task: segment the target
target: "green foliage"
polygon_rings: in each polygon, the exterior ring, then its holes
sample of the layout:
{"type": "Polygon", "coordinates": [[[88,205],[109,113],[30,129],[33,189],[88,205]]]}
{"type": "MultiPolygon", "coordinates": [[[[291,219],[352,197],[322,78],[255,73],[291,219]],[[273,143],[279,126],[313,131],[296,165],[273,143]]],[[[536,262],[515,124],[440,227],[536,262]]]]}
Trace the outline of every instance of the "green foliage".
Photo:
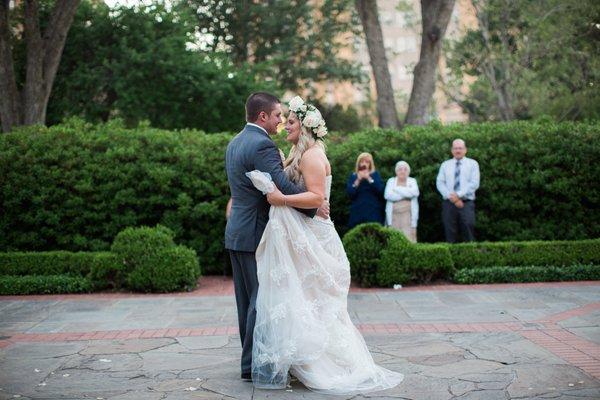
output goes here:
{"type": "Polygon", "coordinates": [[[341,57],[341,50],[354,48],[353,38],[358,35],[360,24],[354,10],[354,2],[350,0],[327,0],[316,2],[292,0],[281,0],[268,2],[250,2],[242,0],[229,1],[211,0],[190,0],[188,4],[197,17],[201,32],[204,36],[204,45],[211,51],[225,51],[237,66],[243,66],[250,63],[257,76],[267,80],[272,80],[285,90],[314,90],[313,83],[345,80],[358,81],[362,78],[359,65],[345,57],[341,57]]]}
{"type": "Polygon", "coordinates": [[[134,270],[138,264],[147,258],[151,258],[160,251],[166,248],[174,247],[173,232],[169,229],[158,224],[156,227],[129,227],[120,232],[115,238],[111,247],[111,251],[117,255],[129,272],[134,270]]]}
{"type": "Polygon", "coordinates": [[[530,266],[508,267],[504,266],[496,267],[466,269],[458,270],[454,276],[454,280],[459,283],[467,284],[486,283],[507,283],[561,281],[600,280],[600,265],[572,265],[563,267],[551,266],[530,266]]]}
{"type": "Polygon", "coordinates": [[[600,76],[600,29],[596,26],[600,16],[600,10],[596,0],[552,0],[525,2],[513,2],[502,0],[491,0],[484,2],[474,2],[479,24],[458,40],[448,41],[446,48],[446,58],[452,75],[446,88],[470,116],[472,121],[538,118],[547,115],[557,120],[580,120],[588,118],[600,119],[600,93],[597,87],[600,76]]]}
{"type": "MultiPolygon", "coordinates": [[[[159,223],[173,230],[175,242],[195,249],[204,273],[220,273],[223,265],[224,210],[229,196],[224,164],[225,148],[232,134],[206,134],[196,131],[166,131],[144,127],[125,129],[115,121],[94,126],[75,119],[64,124],[48,128],[30,127],[0,136],[0,233],[0,251],[107,251],[118,232],[130,226],[152,226],[159,223]]],[[[569,240],[600,237],[600,184],[597,178],[600,174],[600,124],[538,121],[439,126],[409,127],[402,131],[370,130],[344,135],[328,134],[328,154],[334,175],[331,202],[332,217],[341,235],[346,231],[349,203],[345,190],[346,177],[353,170],[356,156],[363,151],[370,151],[384,180],[393,175],[394,164],[402,158],[409,163],[420,188],[420,215],[418,234],[420,242],[442,242],[441,199],[434,185],[440,163],[448,158],[451,141],[458,136],[465,139],[471,156],[479,162],[482,176],[477,202],[477,239],[485,241],[569,240]]]]}
{"type": "Polygon", "coordinates": [[[96,253],[97,256],[94,259],[89,273],[86,277],[92,282],[94,290],[115,289],[121,289],[124,285],[126,274],[126,265],[121,261],[117,255],[111,252],[96,253]]]}
{"type": "Polygon", "coordinates": [[[258,90],[275,90],[274,84],[259,80],[251,69],[231,63],[224,54],[200,52],[193,43],[196,26],[195,20],[185,8],[177,4],[167,8],[164,4],[141,5],[134,7],[121,6],[111,10],[102,2],[82,1],[69,32],[49,103],[48,124],[55,124],[70,116],[79,116],[94,123],[116,117],[122,118],[128,126],[134,126],[143,121],[149,121],[152,126],[171,129],[195,128],[213,132],[238,130],[244,118],[244,103],[249,93],[258,90]]]}
{"type": "Polygon", "coordinates": [[[195,251],[184,246],[176,246],[173,240],[173,232],[164,226],[158,225],[153,228],[147,227],[127,228],[118,234],[111,247],[112,252],[84,252],[72,253],[67,251],[14,253],[0,253],[0,282],[0,289],[8,294],[51,293],[66,293],[95,290],[129,288],[136,291],[153,292],[167,292],[194,288],[200,275],[200,268],[195,251]],[[15,289],[8,289],[2,286],[16,281],[15,289]],[[29,281],[33,284],[31,288],[24,288],[29,281]]]}
{"type": "Polygon", "coordinates": [[[208,135],[195,131],[172,132],[146,128],[127,130],[115,123],[93,126],[74,120],[67,124],[48,128],[32,127],[0,137],[0,207],[3,211],[0,216],[0,251],[46,251],[59,249],[73,251],[99,251],[108,250],[117,233],[130,226],[163,224],[174,232],[177,243],[194,248],[198,253],[201,265],[210,265],[216,273],[222,269],[224,222],[224,211],[228,196],[227,182],[223,165],[224,150],[231,136],[223,134],[208,135]]]}
{"type": "Polygon", "coordinates": [[[79,252],[75,253],[66,251],[51,251],[49,252],[18,252],[0,253],[0,275],[13,275],[17,276],[32,275],[65,275],[85,277],[93,271],[100,269],[113,268],[118,264],[117,260],[114,255],[108,252],[79,252]]]}
{"type": "Polygon", "coordinates": [[[376,285],[386,287],[396,284],[417,283],[426,283],[434,279],[450,279],[453,275],[456,282],[463,283],[526,282],[560,280],[597,279],[600,271],[596,266],[600,266],[600,239],[574,241],[473,243],[457,244],[412,244],[401,233],[374,223],[358,225],[345,235],[343,241],[351,267],[351,273],[354,280],[362,286],[367,287],[376,285]],[[561,276],[563,270],[565,275],[561,276]]]}
{"type": "Polygon", "coordinates": [[[92,284],[88,279],[76,276],[64,275],[0,275],[0,295],[13,295],[44,294],[75,293],[90,292],[92,289],[92,284]]]}
{"type": "Polygon", "coordinates": [[[380,262],[382,251],[393,243],[401,243],[406,240],[402,233],[390,228],[384,227],[377,223],[365,223],[357,226],[347,232],[343,239],[343,243],[350,265],[352,278],[363,287],[368,287],[376,285],[377,281],[377,272],[380,266],[380,262]]]}
{"type": "MultiPolygon", "coordinates": [[[[390,286],[397,283],[406,283],[413,279],[410,269],[406,267],[406,261],[414,251],[413,246],[402,233],[398,232],[400,234],[394,234],[390,239],[387,246],[381,250],[375,272],[376,279],[375,280],[376,284],[382,286],[390,286]]],[[[391,230],[393,228],[386,228],[391,230]]]]}
{"type": "Polygon", "coordinates": [[[379,286],[390,286],[397,283],[403,284],[410,283],[427,283],[434,279],[440,278],[444,279],[451,275],[453,268],[453,261],[449,250],[449,246],[445,244],[411,244],[405,239],[403,245],[399,246],[394,242],[386,249],[382,252],[380,268],[377,273],[378,281],[379,286]]]}
{"type": "Polygon", "coordinates": [[[343,243],[350,263],[352,279],[364,287],[377,286],[389,286],[399,283],[429,282],[433,278],[446,278],[451,272],[454,265],[447,245],[443,244],[411,244],[402,233],[390,228],[382,226],[376,223],[368,223],[359,225],[347,232],[343,239],[343,243]]]}
{"type": "Polygon", "coordinates": [[[600,207],[600,165],[596,160],[600,159],[600,123],[583,123],[538,121],[526,122],[437,125],[433,124],[423,127],[407,127],[400,132],[389,130],[368,130],[341,137],[331,136],[327,152],[334,175],[331,200],[332,218],[340,232],[344,234],[350,202],[345,190],[346,178],[353,171],[357,154],[367,151],[373,154],[375,163],[384,180],[394,175],[394,164],[401,159],[407,161],[411,167],[411,174],[418,182],[420,188],[418,237],[421,242],[444,242],[441,214],[442,201],[435,184],[441,162],[451,157],[450,148],[452,140],[459,137],[465,140],[469,150],[468,155],[479,162],[481,173],[481,186],[477,192],[476,211],[476,236],[478,240],[490,241],[511,240],[570,240],[600,237],[600,213],[595,211],[600,207]]]}
{"type": "Polygon", "coordinates": [[[125,280],[127,287],[136,291],[157,292],[166,292],[193,288],[200,276],[200,268],[195,251],[184,246],[176,246],[173,240],[173,232],[165,227],[159,225],[153,228],[147,227],[127,228],[119,233],[115,239],[111,248],[125,267],[125,280]]]}
{"type": "Polygon", "coordinates": [[[498,266],[567,266],[577,264],[593,264],[600,265],[600,239],[592,239],[577,241],[537,241],[525,242],[463,243],[450,246],[450,251],[457,269],[467,269],[498,266]]]}
{"type": "Polygon", "coordinates": [[[128,287],[137,291],[152,292],[169,292],[181,290],[190,290],[195,287],[197,280],[200,276],[200,268],[196,254],[194,250],[181,246],[174,246],[176,247],[160,248],[151,254],[151,256],[145,257],[136,262],[135,269],[127,276],[127,283],[128,287]]]}

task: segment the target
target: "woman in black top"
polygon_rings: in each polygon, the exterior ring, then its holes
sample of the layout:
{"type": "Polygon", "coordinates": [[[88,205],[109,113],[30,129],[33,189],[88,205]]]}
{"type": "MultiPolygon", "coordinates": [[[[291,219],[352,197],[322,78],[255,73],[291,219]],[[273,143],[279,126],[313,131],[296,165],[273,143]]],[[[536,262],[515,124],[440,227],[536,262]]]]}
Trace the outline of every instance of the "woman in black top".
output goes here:
{"type": "Polygon", "coordinates": [[[349,222],[347,227],[351,228],[359,224],[369,222],[377,222],[383,224],[384,220],[384,202],[383,195],[385,186],[379,174],[376,170],[373,158],[370,153],[361,153],[357,159],[355,172],[352,173],[348,179],[346,189],[351,201],[349,222]]]}

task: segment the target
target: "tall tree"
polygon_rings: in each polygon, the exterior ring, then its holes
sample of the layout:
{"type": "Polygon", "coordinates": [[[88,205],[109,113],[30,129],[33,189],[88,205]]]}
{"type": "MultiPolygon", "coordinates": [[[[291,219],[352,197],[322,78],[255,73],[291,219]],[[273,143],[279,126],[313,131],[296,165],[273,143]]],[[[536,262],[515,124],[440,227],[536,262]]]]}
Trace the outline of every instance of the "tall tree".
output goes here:
{"type": "Polygon", "coordinates": [[[0,88],[3,94],[0,98],[0,116],[3,131],[8,132],[15,126],[22,125],[41,124],[45,123],[47,106],[67,35],[80,0],[57,0],[43,29],[40,20],[40,7],[37,0],[23,0],[23,20],[20,26],[12,26],[10,15],[12,11],[9,0],[2,0],[0,4],[0,88]],[[22,30],[26,48],[25,78],[21,84],[18,79],[13,62],[13,45],[16,36],[21,34],[22,30]]]}
{"type": "Polygon", "coordinates": [[[442,43],[452,12],[454,6],[455,0],[421,0],[422,28],[420,53],[419,60],[414,70],[413,84],[405,121],[407,124],[422,125],[427,122],[427,113],[433,95],[435,90],[437,66],[440,58],[442,43]]]}
{"type": "Polygon", "coordinates": [[[152,126],[170,129],[195,128],[209,132],[232,131],[239,128],[239,124],[244,118],[243,106],[248,93],[259,90],[274,90],[273,84],[257,81],[250,69],[233,65],[224,54],[202,52],[193,48],[193,35],[197,21],[187,8],[180,8],[176,4],[166,7],[163,3],[144,6],[110,8],[102,2],[82,0],[71,27],[48,107],[47,124],[59,123],[68,116],[79,116],[90,122],[104,121],[118,116],[128,125],[133,126],[146,119],[152,126]]]}
{"type": "Polygon", "coordinates": [[[596,0],[539,0],[527,2],[515,2],[508,0],[472,0],[478,23],[476,27],[467,31],[463,37],[448,43],[446,57],[450,73],[447,81],[442,83],[443,90],[462,107],[473,121],[524,119],[547,115],[560,119],[600,118],[600,92],[597,87],[600,76],[600,12],[596,0]]]}
{"type": "Polygon", "coordinates": [[[377,91],[377,108],[379,120],[379,126],[383,128],[400,128],[400,122],[397,115],[392,84],[383,40],[383,36],[378,15],[377,3],[373,0],[356,0],[355,2],[361,21],[366,40],[377,91]]]}
{"type": "Polygon", "coordinates": [[[361,75],[360,66],[348,57],[343,57],[342,52],[353,45],[353,38],[357,25],[353,11],[352,0],[327,0],[317,1],[295,0],[259,1],[237,0],[186,0],[188,5],[198,17],[198,36],[202,42],[201,46],[206,50],[216,52],[226,52],[237,66],[248,64],[254,68],[256,75],[266,80],[275,81],[279,87],[289,90],[301,89],[311,91],[311,84],[315,82],[347,81],[360,81],[361,75]]]}

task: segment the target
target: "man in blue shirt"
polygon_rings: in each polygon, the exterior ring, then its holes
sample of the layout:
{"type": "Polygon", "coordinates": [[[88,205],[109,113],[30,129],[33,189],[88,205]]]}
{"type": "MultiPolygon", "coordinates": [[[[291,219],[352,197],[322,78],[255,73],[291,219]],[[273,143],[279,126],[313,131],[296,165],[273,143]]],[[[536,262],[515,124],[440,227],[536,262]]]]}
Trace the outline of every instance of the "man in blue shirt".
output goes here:
{"type": "Polygon", "coordinates": [[[474,241],[475,211],[475,193],[480,183],[480,174],[478,162],[465,156],[467,151],[465,143],[462,139],[455,139],[452,144],[452,152],[453,158],[442,163],[436,181],[437,188],[443,199],[442,216],[445,232],[446,242],[453,243],[458,242],[458,234],[459,228],[464,241],[474,241]]]}

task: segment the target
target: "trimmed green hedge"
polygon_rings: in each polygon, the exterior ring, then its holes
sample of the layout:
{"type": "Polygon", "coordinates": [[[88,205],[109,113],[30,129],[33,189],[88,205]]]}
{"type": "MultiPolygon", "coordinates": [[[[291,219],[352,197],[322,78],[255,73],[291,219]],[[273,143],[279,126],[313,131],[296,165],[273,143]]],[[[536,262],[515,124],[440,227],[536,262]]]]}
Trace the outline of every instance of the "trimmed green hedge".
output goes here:
{"type": "Polygon", "coordinates": [[[456,244],[449,247],[456,269],[502,266],[543,266],[548,265],[559,266],[579,264],[600,264],[600,239],[591,239],[576,241],[550,241],[512,242],[485,242],[456,244]]]}
{"type": "Polygon", "coordinates": [[[352,278],[363,287],[369,287],[377,284],[377,274],[380,267],[382,253],[387,247],[393,243],[398,244],[394,247],[400,247],[400,243],[408,242],[402,233],[390,228],[384,227],[377,223],[367,223],[359,225],[347,232],[343,239],[343,244],[350,263],[352,278]]]}
{"type": "Polygon", "coordinates": [[[462,283],[483,282],[489,277],[490,281],[525,282],[541,280],[559,280],[560,271],[565,270],[565,280],[582,279],[596,279],[595,268],[581,269],[574,268],[581,265],[591,265],[600,266],[600,239],[594,239],[578,241],[468,243],[451,245],[444,243],[433,244],[411,243],[399,232],[374,223],[358,225],[344,236],[343,241],[351,266],[352,278],[362,286],[367,287],[377,285],[387,287],[397,284],[416,283],[426,283],[434,279],[454,279],[462,283]],[[528,270],[532,273],[531,277],[527,277],[528,270]],[[477,271],[470,273],[472,269],[477,271]]]}
{"type": "Polygon", "coordinates": [[[84,277],[91,273],[97,273],[97,271],[115,267],[118,263],[118,259],[111,252],[84,252],[52,251],[50,252],[20,252],[0,253],[0,275],[62,275],[64,274],[84,277]]]}
{"type": "Polygon", "coordinates": [[[349,260],[353,279],[363,287],[380,286],[390,286],[397,283],[422,282],[428,282],[432,279],[445,277],[451,274],[453,266],[452,260],[447,244],[421,244],[415,245],[409,242],[402,233],[394,229],[375,223],[367,223],[359,225],[347,232],[343,239],[343,243],[349,260]]]}
{"type": "Polygon", "coordinates": [[[127,228],[118,234],[113,243],[111,249],[124,266],[124,278],[126,286],[132,290],[150,292],[166,292],[178,290],[188,290],[196,286],[197,279],[202,275],[195,250],[182,246],[176,246],[173,239],[173,232],[168,228],[159,225],[153,228],[145,227],[127,228]]]}
{"type": "Polygon", "coordinates": [[[130,226],[155,225],[159,223],[170,228],[175,234],[177,243],[196,249],[200,265],[212,267],[214,273],[221,270],[223,257],[224,211],[228,198],[228,189],[224,166],[224,150],[232,135],[228,134],[207,134],[197,131],[168,131],[143,127],[136,129],[125,129],[116,122],[96,126],[73,120],[66,124],[50,127],[28,127],[0,136],[0,251],[109,251],[113,239],[120,231],[130,226]]]}
{"type": "Polygon", "coordinates": [[[0,253],[0,279],[6,283],[0,284],[0,294],[61,293],[71,293],[94,290],[127,288],[135,291],[152,292],[169,292],[194,288],[201,273],[196,252],[184,246],[177,246],[173,240],[173,232],[165,227],[159,225],[153,228],[147,227],[127,228],[118,234],[113,243],[111,252],[84,253],[86,252],[73,253],[64,251],[16,253],[0,253]],[[17,282],[14,290],[7,286],[12,282],[17,282]],[[23,289],[27,282],[31,282],[31,288],[23,289]]]}
{"type": "MultiPolygon", "coordinates": [[[[106,251],[118,232],[129,226],[162,224],[174,231],[176,242],[195,249],[205,273],[221,272],[224,258],[223,238],[225,224],[224,211],[229,195],[224,166],[224,152],[232,134],[207,134],[196,131],[168,131],[143,127],[128,130],[114,122],[95,126],[72,120],[67,123],[51,127],[26,127],[0,137],[0,251],[106,251]]],[[[435,187],[435,179],[441,162],[450,157],[449,147],[453,138],[465,138],[470,156],[479,161],[482,177],[477,203],[477,239],[490,241],[525,240],[570,240],[600,237],[600,172],[600,123],[519,122],[506,123],[460,124],[444,126],[406,127],[403,131],[369,130],[357,133],[328,135],[328,152],[334,176],[331,200],[332,217],[341,233],[346,231],[349,201],[345,193],[345,182],[359,152],[370,151],[384,179],[392,175],[396,161],[403,159],[409,162],[420,187],[420,218],[418,232],[420,242],[437,242],[443,240],[440,197],[435,187]]]]}
{"type": "Polygon", "coordinates": [[[510,283],[533,282],[560,281],[591,280],[600,280],[600,265],[572,265],[568,266],[530,266],[508,267],[504,266],[498,267],[476,268],[458,270],[454,276],[454,280],[459,283],[467,284],[486,283],[510,283]]]}
{"type": "Polygon", "coordinates": [[[152,257],[147,258],[140,262],[132,272],[127,276],[127,286],[132,289],[137,291],[154,292],[169,292],[181,290],[191,290],[196,286],[197,280],[200,276],[200,271],[195,250],[181,246],[177,246],[172,248],[166,248],[158,250],[152,257]]]}
{"type": "Polygon", "coordinates": [[[89,279],[77,276],[63,275],[25,275],[21,276],[11,275],[0,275],[0,295],[16,295],[39,294],[49,294],[78,293],[91,292],[94,286],[89,279]]]}
{"type": "Polygon", "coordinates": [[[453,268],[453,261],[447,245],[443,244],[411,244],[407,239],[405,244],[398,246],[395,242],[382,252],[381,263],[377,273],[377,283],[381,286],[391,286],[398,283],[403,284],[414,282],[427,283],[434,279],[442,278],[446,278],[452,274],[453,268]]]}

